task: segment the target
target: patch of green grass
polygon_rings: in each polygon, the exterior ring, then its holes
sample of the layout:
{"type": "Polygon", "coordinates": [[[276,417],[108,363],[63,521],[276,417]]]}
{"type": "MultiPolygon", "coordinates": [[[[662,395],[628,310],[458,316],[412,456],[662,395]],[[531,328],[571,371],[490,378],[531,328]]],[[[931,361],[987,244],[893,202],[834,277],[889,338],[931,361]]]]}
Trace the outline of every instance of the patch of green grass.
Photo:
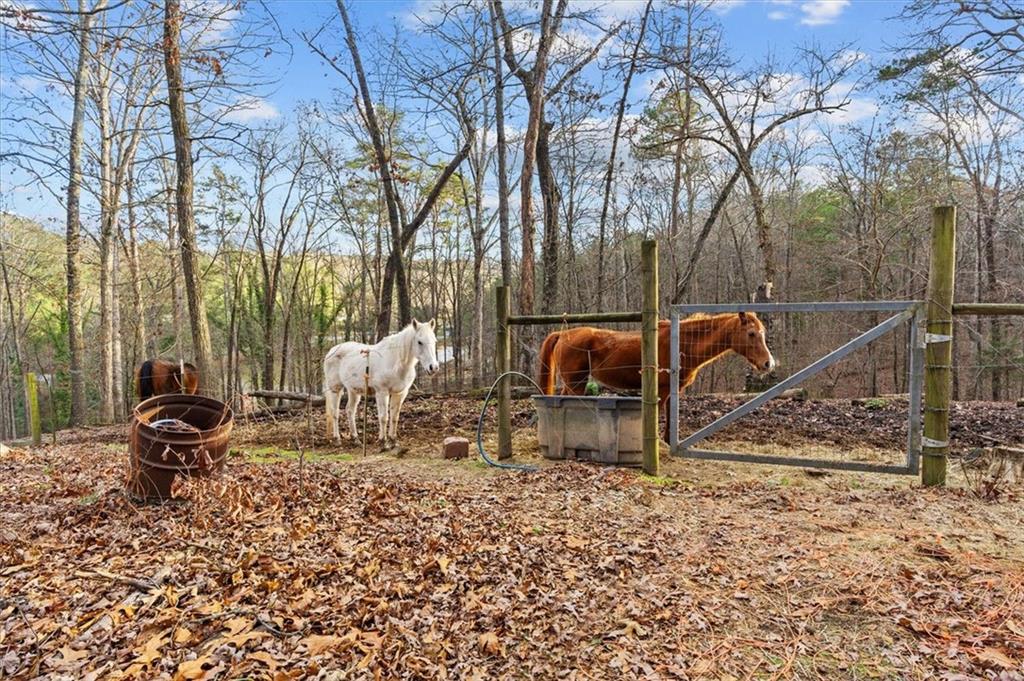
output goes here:
{"type": "MultiPolygon", "coordinates": [[[[300,452],[272,446],[256,448],[242,449],[232,449],[229,455],[244,457],[247,461],[255,463],[275,463],[284,460],[299,461],[300,452]]],[[[326,452],[315,450],[304,451],[304,460],[309,462],[332,461],[351,461],[354,457],[350,454],[326,452]]]]}
{"type": "Polygon", "coordinates": [[[103,450],[107,451],[124,452],[127,446],[123,443],[105,443],[101,445],[103,450]]]}
{"type": "Polygon", "coordinates": [[[90,505],[95,503],[99,500],[100,496],[99,492],[94,492],[78,498],[77,501],[78,504],[83,506],[90,505]]]}
{"type": "Polygon", "coordinates": [[[864,407],[870,410],[874,410],[881,409],[887,406],[888,402],[884,398],[871,398],[864,400],[864,407]]]}
{"type": "Polygon", "coordinates": [[[641,480],[647,483],[663,487],[669,487],[677,485],[678,481],[669,476],[652,476],[641,472],[641,480]]]}

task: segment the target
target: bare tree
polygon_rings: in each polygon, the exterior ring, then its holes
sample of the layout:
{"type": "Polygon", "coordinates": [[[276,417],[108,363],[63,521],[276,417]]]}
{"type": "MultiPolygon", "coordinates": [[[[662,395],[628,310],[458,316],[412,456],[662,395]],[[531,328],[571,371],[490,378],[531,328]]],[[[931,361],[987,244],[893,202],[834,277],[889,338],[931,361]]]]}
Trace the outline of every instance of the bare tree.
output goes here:
{"type": "Polygon", "coordinates": [[[181,36],[182,14],[179,0],[166,0],[165,5],[163,49],[167,81],[168,106],[174,140],[177,179],[176,192],[177,223],[181,241],[181,260],[188,301],[194,360],[199,372],[201,386],[209,389],[214,375],[211,342],[202,286],[193,207],[193,169],[192,148],[185,99],[185,87],[182,76],[181,51],[181,36]]]}
{"type": "MultiPolygon", "coordinates": [[[[852,74],[857,63],[845,46],[828,53],[809,48],[800,51],[792,64],[779,65],[770,59],[752,68],[744,69],[721,48],[719,31],[713,30],[702,33],[699,51],[679,54],[679,47],[669,40],[671,33],[660,35],[661,41],[652,56],[657,65],[678,70],[686,75],[696,90],[698,104],[704,114],[681,132],[682,136],[717,146],[731,157],[746,185],[753,212],[762,264],[764,291],[770,291],[776,279],[777,266],[772,232],[754,157],[759,148],[778,130],[804,117],[841,111],[848,105],[853,84],[843,84],[852,74]]],[[[728,195],[734,185],[726,181],[719,194],[728,195]]],[[[681,300],[686,291],[677,290],[674,299],[681,300]]]]}
{"type": "Polygon", "coordinates": [[[503,285],[510,286],[512,282],[511,245],[508,198],[509,192],[507,162],[507,148],[505,118],[505,90],[498,22],[494,4],[496,0],[489,0],[488,4],[492,42],[494,86],[498,195],[499,236],[502,279],[503,285]]]}
{"type": "MultiPolygon", "coordinates": [[[[362,105],[360,111],[371,141],[386,203],[391,239],[390,250],[380,296],[377,323],[377,336],[384,336],[390,331],[392,294],[397,289],[399,308],[399,323],[403,325],[411,322],[412,316],[404,254],[414,238],[417,231],[427,218],[434,203],[458,167],[470,152],[473,134],[471,130],[461,147],[441,171],[425,195],[419,208],[410,219],[406,219],[393,172],[391,154],[385,143],[374,99],[370,90],[357,45],[355,33],[343,1],[337,0],[337,5],[345,30],[346,42],[352,61],[359,95],[362,105]]],[[[334,61],[307,39],[312,48],[333,65],[334,61]]],[[[347,80],[347,74],[335,67],[347,80]]]]}
{"type": "Polygon", "coordinates": [[[628,64],[625,77],[623,81],[622,93],[617,105],[611,148],[605,173],[603,196],[598,231],[597,279],[597,308],[603,309],[605,270],[606,227],[619,141],[631,83],[637,68],[637,60],[644,38],[653,3],[653,0],[647,1],[641,18],[637,37],[628,64]]]}
{"type": "MultiPolygon", "coordinates": [[[[84,344],[81,335],[80,235],[81,225],[80,210],[82,171],[81,156],[88,73],[90,27],[93,15],[87,12],[86,0],[79,0],[78,54],[77,65],[73,82],[73,108],[68,160],[68,178],[66,208],[66,267],[67,289],[68,329],[72,401],[70,421],[72,426],[84,423],[86,410],[83,365],[84,344]]],[[[94,9],[99,10],[106,4],[106,0],[101,0],[94,9]]]]}
{"type": "Polygon", "coordinates": [[[902,9],[901,17],[914,31],[899,51],[903,56],[882,70],[882,79],[891,79],[915,73],[923,80],[936,83],[948,78],[957,83],[967,83],[989,105],[1019,120],[1024,120],[1024,114],[1016,107],[1004,101],[998,93],[1005,88],[1019,88],[1018,80],[1024,69],[1024,7],[1014,0],[986,0],[982,2],[965,2],[961,0],[913,0],[902,9]]]}
{"type": "Polygon", "coordinates": [[[505,61],[510,71],[521,81],[528,103],[528,113],[520,178],[520,214],[522,234],[519,308],[522,313],[528,314],[533,311],[535,293],[534,254],[535,222],[532,200],[534,166],[536,166],[543,203],[544,229],[542,256],[544,271],[541,308],[550,313],[557,288],[560,190],[552,168],[550,135],[553,124],[544,119],[545,102],[557,96],[600,52],[608,41],[617,34],[622,24],[616,24],[582,54],[573,54],[553,85],[547,86],[547,75],[552,65],[550,57],[568,8],[568,0],[543,0],[539,21],[539,32],[533,64],[528,69],[524,64],[525,55],[517,54],[513,38],[514,30],[507,17],[501,0],[494,0],[493,7],[501,26],[505,61]]]}

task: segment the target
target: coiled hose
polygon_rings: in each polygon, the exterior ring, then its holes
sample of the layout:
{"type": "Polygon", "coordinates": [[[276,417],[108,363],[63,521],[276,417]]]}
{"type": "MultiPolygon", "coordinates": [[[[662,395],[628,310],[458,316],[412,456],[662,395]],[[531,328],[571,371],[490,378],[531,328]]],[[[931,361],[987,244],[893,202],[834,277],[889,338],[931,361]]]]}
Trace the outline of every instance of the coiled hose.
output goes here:
{"type": "Polygon", "coordinates": [[[537,466],[526,464],[502,463],[491,459],[484,450],[482,436],[483,423],[488,405],[495,389],[504,377],[514,375],[521,376],[531,383],[540,393],[544,392],[530,376],[518,371],[507,371],[498,376],[487,393],[478,419],[477,432],[477,443],[478,451],[482,459],[489,465],[496,468],[529,472],[535,472],[539,470],[537,466]]]}

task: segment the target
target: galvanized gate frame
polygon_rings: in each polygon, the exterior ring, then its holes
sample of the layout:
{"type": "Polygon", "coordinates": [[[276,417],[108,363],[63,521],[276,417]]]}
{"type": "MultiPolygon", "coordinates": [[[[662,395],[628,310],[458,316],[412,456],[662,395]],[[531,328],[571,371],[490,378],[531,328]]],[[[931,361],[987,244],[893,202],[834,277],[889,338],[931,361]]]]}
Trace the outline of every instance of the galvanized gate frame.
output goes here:
{"type": "Polygon", "coordinates": [[[671,361],[670,376],[669,442],[672,454],[684,458],[730,461],[853,471],[916,475],[919,470],[921,442],[921,403],[923,378],[924,338],[919,329],[923,320],[925,307],[921,301],[852,301],[846,302],[703,304],[673,305],[671,309],[670,354],[671,361]],[[907,322],[911,322],[909,342],[909,407],[906,458],[904,466],[715,451],[694,449],[694,445],[789,389],[907,322]],[[892,312],[896,314],[858,336],[680,441],[679,436],[679,383],[680,379],[679,322],[682,317],[695,313],[720,313],[741,311],[760,313],[801,312],[858,312],[869,311],[892,312]]]}

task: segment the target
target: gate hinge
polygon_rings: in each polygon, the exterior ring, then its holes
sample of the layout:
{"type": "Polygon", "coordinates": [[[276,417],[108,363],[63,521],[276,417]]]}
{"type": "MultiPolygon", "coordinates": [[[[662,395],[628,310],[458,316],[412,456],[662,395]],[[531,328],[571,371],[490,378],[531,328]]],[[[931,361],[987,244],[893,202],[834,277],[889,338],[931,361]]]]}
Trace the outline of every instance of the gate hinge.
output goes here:
{"type": "Polygon", "coordinates": [[[952,336],[947,334],[925,333],[925,344],[948,342],[952,340],[952,336]]]}

